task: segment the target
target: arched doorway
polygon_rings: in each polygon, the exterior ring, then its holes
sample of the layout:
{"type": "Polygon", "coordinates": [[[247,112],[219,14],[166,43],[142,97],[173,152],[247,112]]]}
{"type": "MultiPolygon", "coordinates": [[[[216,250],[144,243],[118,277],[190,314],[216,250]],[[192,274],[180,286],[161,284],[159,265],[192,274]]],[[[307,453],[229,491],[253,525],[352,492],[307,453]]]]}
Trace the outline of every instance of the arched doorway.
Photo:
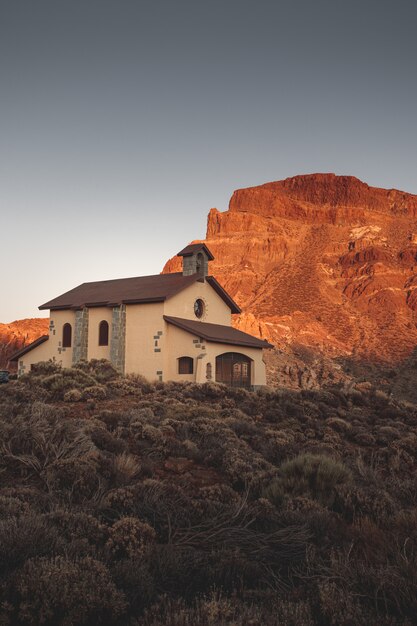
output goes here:
{"type": "Polygon", "coordinates": [[[227,352],[216,357],[216,382],[220,382],[233,387],[251,387],[251,358],[239,353],[227,352]]]}

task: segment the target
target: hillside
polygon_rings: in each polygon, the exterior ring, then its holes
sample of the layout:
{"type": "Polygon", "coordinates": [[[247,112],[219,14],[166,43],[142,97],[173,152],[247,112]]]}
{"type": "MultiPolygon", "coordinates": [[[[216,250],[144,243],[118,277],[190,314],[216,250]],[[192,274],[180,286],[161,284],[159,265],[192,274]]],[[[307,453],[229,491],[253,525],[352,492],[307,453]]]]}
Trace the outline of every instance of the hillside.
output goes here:
{"type": "MultiPolygon", "coordinates": [[[[311,348],[322,355],[383,364],[400,362],[411,354],[417,342],[417,300],[415,296],[417,283],[417,196],[398,191],[373,188],[353,177],[330,174],[312,174],[287,179],[233,192],[228,211],[211,210],[208,217],[206,243],[215,256],[210,270],[244,310],[234,321],[236,327],[268,339],[284,351],[299,346],[311,348]]],[[[181,260],[175,257],[165,264],[164,272],[178,271],[181,260]]]]}
{"type": "Polygon", "coordinates": [[[212,384],[147,383],[139,377],[120,377],[107,362],[92,362],[67,371],[45,364],[0,389],[0,624],[9,625],[43,624],[50,626],[101,624],[128,626],[413,626],[417,612],[417,419],[415,407],[396,401],[367,384],[347,390],[335,386],[319,391],[265,391],[254,393],[212,384]]]}
{"type": "Polygon", "coordinates": [[[47,334],[49,327],[49,319],[43,318],[32,318],[28,319],[24,319],[12,322],[8,324],[0,323],[0,368],[10,367],[9,359],[12,354],[24,346],[30,343],[42,335],[47,334]]]}

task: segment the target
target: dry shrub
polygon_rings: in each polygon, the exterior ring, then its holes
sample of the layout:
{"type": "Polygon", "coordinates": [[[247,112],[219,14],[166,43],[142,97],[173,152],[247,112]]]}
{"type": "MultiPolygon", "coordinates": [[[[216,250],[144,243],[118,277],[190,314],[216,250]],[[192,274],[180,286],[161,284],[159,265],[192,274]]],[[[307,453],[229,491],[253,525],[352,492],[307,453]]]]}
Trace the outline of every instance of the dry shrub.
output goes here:
{"type": "Polygon", "coordinates": [[[323,455],[304,454],[284,463],[280,468],[278,476],[264,491],[264,496],[280,506],[285,496],[301,496],[305,495],[317,500],[325,505],[329,505],[333,502],[336,486],[351,482],[351,472],[340,462],[323,455]]]}
{"type": "Polygon", "coordinates": [[[9,518],[17,518],[24,515],[28,514],[30,510],[28,503],[21,500],[15,497],[0,494],[0,521],[5,520],[9,518]]]}
{"type": "Polygon", "coordinates": [[[19,566],[28,559],[37,556],[49,555],[59,548],[61,541],[58,532],[52,527],[48,523],[44,516],[31,512],[26,515],[18,518],[12,517],[0,522],[0,570],[11,570],[19,566]]]}
{"type": "Polygon", "coordinates": [[[34,363],[31,367],[29,376],[33,378],[34,377],[43,376],[47,376],[58,373],[62,370],[61,366],[53,361],[49,360],[51,361],[47,361],[36,363],[34,363]]]}
{"type": "Polygon", "coordinates": [[[83,400],[104,400],[107,396],[107,391],[105,386],[101,385],[94,385],[84,388],[82,395],[83,400]]]}
{"type": "Polygon", "coordinates": [[[157,603],[146,610],[143,618],[134,622],[132,626],[276,626],[314,626],[314,621],[308,603],[301,601],[289,601],[272,594],[268,595],[264,598],[259,598],[258,602],[246,602],[234,597],[230,598],[215,590],[206,596],[199,595],[190,605],[180,598],[164,596],[157,603]]]}
{"type": "Polygon", "coordinates": [[[330,626],[369,626],[370,622],[370,616],[368,611],[364,610],[359,601],[347,590],[336,582],[326,581],[319,583],[319,595],[321,612],[330,626]]]}
{"type": "Polygon", "coordinates": [[[98,382],[104,384],[119,378],[120,374],[111,363],[111,362],[105,359],[92,359],[89,361],[80,361],[77,363],[77,367],[90,375],[98,382]]]}
{"type": "Polygon", "coordinates": [[[140,395],[142,391],[125,378],[120,378],[107,382],[106,387],[110,396],[119,396],[140,395]]]}
{"type": "Polygon", "coordinates": [[[50,526],[55,528],[59,531],[60,537],[65,539],[68,543],[77,542],[77,549],[81,554],[85,547],[93,546],[96,549],[103,545],[107,535],[107,531],[105,526],[101,522],[91,515],[81,511],[74,512],[66,510],[58,510],[45,516],[50,526]]]}
{"type": "Polygon", "coordinates": [[[68,459],[58,460],[49,465],[46,471],[45,479],[50,489],[65,496],[74,502],[79,502],[85,499],[89,499],[96,493],[100,486],[100,478],[97,472],[96,460],[92,458],[66,458],[68,459]]]}
{"type": "Polygon", "coordinates": [[[64,393],[63,400],[66,402],[80,402],[83,398],[83,393],[78,389],[70,389],[64,393]]]}
{"type": "Polygon", "coordinates": [[[104,450],[111,453],[116,454],[120,454],[124,452],[128,449],[128,444],[124,439],[118,438],[109,432],[105,429],[101,427],[92,428],[90,436],[92,441],[99,450],[104,450]]]}
{"type": "Polygon", "coordinates": [[[336,417],[331,417],[327,419],[326,424],[331,428],[335,430],[340,433],[348,433],[351,429],[352,428],[351,424],[343,419],[336,417]]]}
{"type": "Polygon", "coordinates": [[[38,376],[34,373],[30,372],[29,377],[47,391],[53,400],[62,400],[66,392],[72,389],[84,390],[85,388],[94,386],[97,384],[95,379],[81,369],[73,367],[75,368],[63,369],[58,372],[45,377],[43,376],[38,376]]]}
{"type": "Polygon", "coordinates": [[[129,559],[122,559],[112,564],[112,577],[118,588],[123,589],[129,604],[131,614],[136,615],[140,614],[146,606],[149,606],[156,596],[156,582],[151,569],[151,563],[141,556],[139,558],[129,559]]]}
{"type": "Polygon", "coordinates": [[[392,499],[386,491],[369,484],[366,489],[360,486],[352,484],[343,484],[336,487],[336,494],[334,502],[334,508],[341,513],[346,520],[351,521],[361,516],[365,517],[369,517],[374,520],[381,520],[391,516],[395,509],[395,505],[392,499]]]}
{"type": "Polygon", "coordinates": [[[139,558],[144,555],[145,551],[155,542],[156,536],[155,530],[148,524],[134,517],[124,517],[113,524],[109,531],[109,538],[106,545],[110,553],[115,557],[139,558]]]}
{"type": "Polygon", "coordinates": [[[106,511],[106,516],[112,518],[119,516],[134,513],[135,499],[133,490],[128,488],[116,488],[116,489],[109,491],[104,497],[101,504],[103,511],[106,511]]]}
{"type": "Polygon", "coordinates": [[[123,593],[116,588],[105,565],[89,557],[71,560],[61,556],[50,559],[44,558],[29,560],[16,575],[15,584],[17,598],[16,602],[19,620],[25,624],[34,626],[40,624],[70,626],[74,624],[110,624],[126,611],[126,603],[123,593]]]}
{"type": "Polygon", "coordinates": [[[121,486],[130,483],[133,479],[138,477],[141,471],[141,465],[138,458],[131,454],[123,452],[122,454],[119,454],[113,458],[113,468],[112,466],[114,480],[116,484],[121,486]]]}

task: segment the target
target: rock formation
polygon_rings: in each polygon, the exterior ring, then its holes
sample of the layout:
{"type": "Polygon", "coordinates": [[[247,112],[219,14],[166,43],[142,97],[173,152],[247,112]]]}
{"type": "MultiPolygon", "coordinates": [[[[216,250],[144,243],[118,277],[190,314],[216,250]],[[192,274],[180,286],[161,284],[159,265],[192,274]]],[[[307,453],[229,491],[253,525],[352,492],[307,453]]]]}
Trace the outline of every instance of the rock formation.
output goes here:
{"type": "MultiPolygon", "coordinates": [[[[210,270],[242,308],[242,314],[235,317],[234,326],[267,339],[283,350],[296,346],[306,347],[327,357],[340,357],[377,363],[393,363],[408,357],[417,343],[417,196],[399,191],[374,188],[353,177],[330,174],[312,174],[235,191],[226,212],[211,209],[208,218],[206,243],[215,256],[210,270]]],[[[164,272],[180,271],[181,259],[174,257],[164,267],[164,272]]]]}

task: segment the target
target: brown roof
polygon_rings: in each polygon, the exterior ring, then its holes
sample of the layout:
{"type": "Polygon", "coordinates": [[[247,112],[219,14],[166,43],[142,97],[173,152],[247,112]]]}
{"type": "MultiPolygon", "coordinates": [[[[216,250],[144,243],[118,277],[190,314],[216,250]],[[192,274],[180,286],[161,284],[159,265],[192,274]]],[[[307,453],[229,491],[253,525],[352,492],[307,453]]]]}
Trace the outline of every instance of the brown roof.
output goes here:
{"type": "MultiPolygon", "coordinates": [[[[158,302],[165,301],[183,290],[201,278],[198,274],[185,276],[181,273],[170,273],[139,277],[84,283],[48,302],[38,307],[41,310],[78,309],[83,307],[114,306],[121,304],[134,304],[158,302]]],[[[232,313],[241,313],[240,309],[214,277],[209,276],[205,279],[229,307],[232,313]]]]}
{"type": "Polygon", "coordinates": [[[128,304],[158,302],[164,301],[175,295],[193,283],[200,277],[196,274],[184,277],[182,273],[172,273],[130,278],[84,283],[56,298],[40,306],[39,309],[59,309],[80,308],[84,306],[109,306],[123,303],[128,304]]]}
{"type": "Polygon", "coordinates": [[[205,251],[207,255],[209,260],[213,260],[215,258],[205,244],[201,243],[197,243],[199,244],[191,244],[185,247],[184,249],[177,253],[177,256],[190,256],[202,250],[204,250],[205,251]]]}
{"type": "Polygon", "coordinates": [[[209,342],[223,343],[227,344],[257,348],[273,348],[274,346],[266,341],[259,339],[232,327],[222,325],[203,322],[168,316],[164,316],[165,321],[181,329],[205,340],[209,342]]]}
{"type": "Polygon", "coordinates": [[[10,362],[14,362],[19,360],[19,358],[29,352],[49,339],[49,335],[43,335],[31,343],[21,349],[12,355],[9,360],[10,362]]]}

